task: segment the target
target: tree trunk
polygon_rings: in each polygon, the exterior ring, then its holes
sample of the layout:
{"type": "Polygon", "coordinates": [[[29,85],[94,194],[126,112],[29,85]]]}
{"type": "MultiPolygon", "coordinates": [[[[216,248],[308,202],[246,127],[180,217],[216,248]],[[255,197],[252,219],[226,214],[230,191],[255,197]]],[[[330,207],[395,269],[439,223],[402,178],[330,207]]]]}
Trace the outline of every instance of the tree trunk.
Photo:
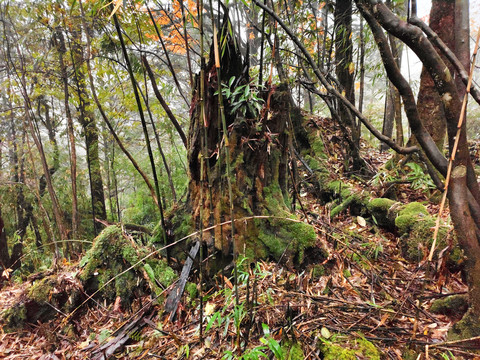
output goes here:
{"type": "MultiPolygon", "coordinates": [[[[232,113],[233,105],[231,99],[225,99],[225,120],[228,131],[228,141],[224,143],[222,126],[219,120],[219,108],[218,97],[215,93],[219,86],[212,48],[209,62],[206,67],[204,104],[205,112],[205,121],[201,115],[201,106],[200,77],[197,77],[196,89],[193,95],[191,117],[188,139],[189,190],[187,204],[192,213],[194,226],[206,228],[210,225],[211,215],[216,226],[212,235],[204,234],[203,238],[210,247],[220,251],[227,256],[233,252],[244,253],[250,258],[266,258],[270,256],[278,260],[285,254],[284,260],[302,261],[304,248],[313,244],[315,236],[312,228],[303,223],[296,222],[286,205],[288,172],[288,152],[291,141],[292,126],[288,116],[292,108],[291,95],[286,84],[271,89],[264,94],[264,107],[258,116],[254,116],[248,109],[242,117],[242,110],[232,113]],[[234,239],[229,235],[231,230],[230,201],[233,202],[233,215],[236,222],[234,239]],[[224,145],[229,147],[231,173],[228,173],[224,154],[224,145]],[[230,176],[233,198],[229,198],[227,190],[227,176],[230,176]],[[208,160],[209,177],[202,173],[202,162],[208,160]],[[200,209],[213,209],[213,214],[200,209]],[[202,143],[207,145],[205,151],[202,150],[202,143]]],[[[225,85],[233,75],[235,78],[234,87],[248,85],[248,67],[242,60],[240,52],[235,46],[231,38],[221,59],[221,80],[225,85]]]]}
{"type": "MultiPolygon", "coordinates": [[[[398,88],[404,91],[403,78],[397,69],[391,63],[391,55],[385,49],[383,42],[385,37],[379,28],[378,23],[386,30],[406,43],[415,52],[426,68],[434,82],[435,88],[442,102],[447,129],[450,154],[455,149],[455,157],[453,161],[453,169],[448,191],[448,196],[450,207],[450,213],[460,245],[466,256],[467,281],[469,288],[471,308],[462,322],[463,328],[457,327],[457,334],[470,337],[480,335],[480,327],[478,323],[480,316],[480,235],[480,223],[474,212],[480,207],[475,196],[478,192],[478,183],[470,179],[473,170],[470,158],[466,134],[466,122],[463,122],[459,134],[457,132],[459,119],[461,111],[461,102],[455,81],[448,68],[432,44],[425,36],[419,28],[397,18],[382,4],[373,3],[373,0],[367,1],[358,1],[360,9],[372,28],[390,79],[398,84],[398,88]]],[[[446,175],[446,159],[437,159],[431,147],[426,152],[430,160],[442,174],[446,175]]],[[[411,106],[411,98],[405,97],[405,104],[411,106]]],[[[421,134],[418,127],[414,134],[419,139],[421,134]]],[[[420,143],[424,150],[428,147],[427,143],[420,143]]]]}
{"type": "MultiPolygon", "coordinates": [[[[337,78],[347,99],[353,104],[355,104],[354,68],[353,57],[352,28],[352,0],[336,0],[334,15],[335,23],[335,52],[336,72],[337,78]]],[[[339,103],[338,110],[340,118],[345,124],[351,128],[353,141],[358,145],[359,135],[351,113],[343,104],[339,103]]]]}
{"type": "Polygon", "coordinates": [[[63,84],[64,96],[64,103],[65,113],[67,120],[67,131],[69,140],[70,152],[70,174],[72,194],[72,237],[77,240],[79,219],[78,210],[77,183],[77,162],[75,141],[73,120],[71,114],[69,100],[70,96],[67,70],[64,59],[66,48],[65,41],[62,29],[59,28],[55,30],[54,35],[55,45],[58,51],[60,70],[63,84]]]}
{"type": "MultiPolygon", "coordinates": [[[[387,79],[386,83],[387,87],[385,101],[384,117],[383,120],[382,134],[390,138],[392,137],[395,119],[395,110],[394,106],[395,102],[395,89],[388,79],[387,79]]],[[[380,143],[380,151],[387,151],[390,147],[384,143],[380,143]]]]}
{"type": "MultiPolygon", "coordinates": [[[[424,65],[421,72],[420,87],[417,103],[419,115],[423,120],[427,130],[431,135],[440,150],[444,149],[444,144],[446,133],[446,124],[443,106],[439,95],[435,87],[435,84],[427,69],[424,65]]],[[[433,0],[430,15],[430,28],[438,34],[438,35],[450,49],[455,49],[455,32],[453,31],[455,27],[455,0],[433,0]]],[[[453,68],[447,60],[442,56],[452,75],[453,73],[453,68]]]]}
{"type": "Polygon", "coordinates": [[[0,207],[0,265],[5,269],[10,267],[10,255],[9,255],[7,239],[6,235],[5,226],[2,216],[1,209],[1,205],[0,207]]]}
{"type": "MultiPolygon", "coordinates": [[[[395,127],[396,133],[395,139],[398,146],[403,146],[403,136],[402,119],[400,94],[393,84],[387,79],[387,92],[383,127],[382,134],[392,138],[394,126],[395,127]]],[[[398,67],[401,68],[402,48],[403,48],[402,43],[393,36],[389,34],[388,38],[393,56],[398,67]]],[[[404,16],[404,2],[392,5],[391,0],[387,0],[386,4],[398,15],[404,16]]],[[[389,149],[388,144],[382,143],[380,147],[381,151],[385,151],[389,149]]]]}
{"type": "Polygon", "coordinates": [[[79,121],[82,126],[85,138],[85,142],[87,151],[87,162],[89,171],[92,208],[92,215],[95,234],[99,233],[101,225],[95,221],[95,218],[106,220],[106,211],[103,184],[99,154],[99,134],[94,115],[90,108],[90,102],[86,87],[86,81],[83,69],[83,49],[81,45],[81,31],[73,31],[72,57],[75,72],[74,75],[79,103],[79,113],[80,111],[79,121]]]}

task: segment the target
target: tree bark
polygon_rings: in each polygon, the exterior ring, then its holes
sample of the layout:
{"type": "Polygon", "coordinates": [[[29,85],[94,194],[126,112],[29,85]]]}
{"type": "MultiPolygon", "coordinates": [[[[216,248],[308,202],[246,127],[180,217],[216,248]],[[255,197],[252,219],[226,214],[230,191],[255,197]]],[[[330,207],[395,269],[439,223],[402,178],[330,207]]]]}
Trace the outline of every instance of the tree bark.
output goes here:
{"type": "Polygon", "coordinates": [[[8,245],[7,240],[5,226],[2,216],[1,208],[1,204],[0,206],[0,265],[5,269],[10,267],[10,257],[8,249],[8,245]]]}
{"type": "MultiPolygon", "coordinates": [[[[346,98],[353,104],[355,104],[355,87],[354,80],[355,72],[353,60],[352,25],[352,0],[337,0],[335,6],[334,14],[335,42],[335,55],[336,73],[337,79],[342,88],[340,90],[344,92],[346,98]]],[[[358,146],[359,144],[359,137],[358,130],[353,119],[352,113],[341,101],[338,106],[339,118],[351,129],[353,142],[358,146]]]]}
{"type": "MultiPolygon", "coordinates": [[[[223,129],[218,117],[220,109],[216,92],[219,86],[212,48],[209,62],[206,66],[204,106],[205,110],[205,120],[201,113],[200,98],[200,80],[198,76],[192,102],[192,109],[188,140],[189,191],[186,205],[192,213],[193,223],[196,228],[207,228],[210,224],[210,212],[200,210],[212,208],[215,227],[214,234],[204,234],[203,238],[210,247],[220,251],[228,257],[233,251],[246,254],[249,258],[264,258],[270,256],[278,260],[286,253],[285,259],[294,259],[293,254],[298,255],[294,260],[301,261],[302,255],[298,245],[301,239],[292,239],[293,227],[300,228],[309,227],[305,224],[274,219],[271,215],[288,218],[291,214],[286,204],[288,173],[288,150],[291,143],[291,125],[289,125],[289,115],[291,108],[291,95],[286,84],[270,89],[264,95],[265,107],[256,118],[247,111],[245,116],[232,112],[232,102],[225,98],[224,112],[225,120],[228,131],[228,141],[224,143],[223,129]],[[225,146],[229,148],[231,173],[228,173],[224,154],[225,146]],[[202,173],[202,161],[209,161],[209,177],[202,173]],[[230,200],[227,190],[227,176],[231,177],[232,196],[230,200]],[[239,220],[235,225],[235,240],[230,235],[232,225],[230,221],[239,220]],[[201,144],[209,144],[204,153],[201,144]],[[232,200],[233,211],[228,210],[232,200]],[[206,131],[206,141],[204,141],[204,131],[206,131]],[[255,215],[263,219],[254,219],[255,215]],[[278,226],[282,227],[282,231],[278,231],[278,226]]],[[[235,76],[235,86],[249,85],[248,66],[244,62],[231,37],[221,59],[221,82],[226,84],[231,77],[235,76]]],[[[304,234],[310,234],[309,230],[303,230],[304,234]]]]}
{"type": "Polygon", "coordinates": [[[64,94],[64,104],[65,114],[67,121],[67,128],[70,150],[70,175],[72,194],[72,236],[75,240],[78,235],[78,226],[79,222],[77,188],[77,162],[75,141],[73,119],[71,113],[69,101],[70,97],[67,69],[64,60],[66,49],[65,40],[62,29],[57,28],[54,33],[54,38],[58,53],[61,77],[62,78],[64,94]]]}
{"type": "Polygon", "coordinates": [[[95,218],[106,220],[106,211],[105,200],[99,153],[99,134],[95,119],[94,114],[90,109],[90,102],[86,87],[86,81],[83,68],[84,64],[83,51],[83,47],[81,44],[81,31],[73,30],[72,56],[72,60],[74,67],[74,77],[79,104],[79,121],[82,126],[84,135],[87,152],[87,163],[89,172],[91,196],[92,208],[92,219],[96,235],[100,232],[101,226],[99,222],[95,221],[95,218]]]}
{"type": "MultiPolygon", "coordinates": [[[[423,65],[420,81],[420,88],[417,103],[419,114],[423,121],[427,130],[431,135],[439,149],[443,150],[446,133],[446,124],[443,106],[439,95],[436,89],[435,84],[427,68],[423,65]]],[[[451,31],[455,28],[455,0],[433,0],[430,15],[430,28],[438,34],[438,35],[450,49],[455,49],[455,31],[451,31]]],[[[453,67],[442,57],[448,67],[451,74],[454,74],[453,67]]]]}

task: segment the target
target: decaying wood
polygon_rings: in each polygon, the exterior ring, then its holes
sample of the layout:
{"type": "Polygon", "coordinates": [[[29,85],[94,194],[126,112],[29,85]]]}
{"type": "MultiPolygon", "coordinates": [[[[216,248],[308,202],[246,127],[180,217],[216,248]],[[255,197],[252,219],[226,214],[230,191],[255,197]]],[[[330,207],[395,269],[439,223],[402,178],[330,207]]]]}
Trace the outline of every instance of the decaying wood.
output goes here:
{"type": "Polygon", "coordinates": [[[114,338],[103,345],[99,348],[93,351],[90,357],[93,360],[106,360],[110,358],[116,351],[120,349],[140,330],[145,326],[145,322],[142,320],[146,319],[151,320],[155,314],[155,311],[151,311],[153,310],[152,303],[150,303],[144,308],[143,308],[134,320],[126,323],[121,328],[117,330],[117,334],[114,338]]]}
{"type": "Polygon", "coordinates": [[[190,250],[189,255],[185,262],[178,282],[174,289],[170,293],[166,301],[165,306],[165,312],[170,314],[170,321],[174,318],[178,304],[184,291],[186,283],[190,273],[195,257],[196,257],[200,247],[200,243],[201,242],[197,241],[190,250]]]}

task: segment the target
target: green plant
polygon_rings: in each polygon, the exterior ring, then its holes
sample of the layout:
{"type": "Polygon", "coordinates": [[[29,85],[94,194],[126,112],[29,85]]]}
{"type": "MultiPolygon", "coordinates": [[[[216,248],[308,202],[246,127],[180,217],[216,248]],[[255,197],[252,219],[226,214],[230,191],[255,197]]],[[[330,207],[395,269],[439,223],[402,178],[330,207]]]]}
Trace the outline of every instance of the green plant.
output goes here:
{"type": "Polygon", "coordinates": [[[394,169],[387,171],[387,170],[378,172],[371,180],[371,184],[375,186],[382,185],[386,183],[393,182],[404,179],[410,182],[412,189],[417,190],[421,189],[426,190],[435,189],[436,187],[431,178],[419,164],[412,162],[410,162],[405,165],[408,170],[406,173],[402,170],[394,169]]]}
{"type": "Polygon", "coordinates": [[[378,242],[366,242],[368,243],[363,243],[359,246],[362,246],[366,251],[366,256],[375,260],[377,260],[380,253],[382,253],[384,249],[382,243],[378,242]]]}
{"type": "Polygon", "coordinates": [[[442,359],[448,360],[452,360],[456,358],[455,357],[449,350],[448,353],[441,353],[440,356],[442,359]]]}
{"type": "Polygon", "coordinates": [[[262,323],[262,328],[265,336],[260,339],[260,340],[263,344],[267,345],[270,350],[274,355],[276,359],[284,359],[284,356],[282,348],[279,342],[273,338],[270,334],[270,330],[267,324],[262,323]]]}
{"type": "Polygon", "coordinates": [[[247,114],[247,111],[249,111],[252,117],[256,117],[261,109],[263,101],[258,95],[258,90],[249,83],[232,88],[234,84],[235,80],[235,76],[232,76],[229,80],[228,84],[222,84],[222,93],[229,102],[232,107],[230,113],[233,114],[238,111],[244,118],[247,114]]]}
{"type": "Polygon", "coordinates": [[[415,190],[421,189],[426,190],[431,189],[435,189],[436,187],[429,175],[425,173],[424,169],[418,164],[413,162],[410,162],[405,165],[411,170],[407,174],[407,179],[412,182],[412,188],[415,190]]]}
{"type": "Polygon", "coordinates": [[[234,359],[243,360],[257,360],[263,358],[269,359],[268,358],[267,354],[263,351],[267,350],[267,346],[259,346],[252,349],[249,349],[245,351],[242,355],[238,357],[236,356],[235,355],[233,351],[226,351],[221,359],[226,360],[230,360],[234,359]]]}

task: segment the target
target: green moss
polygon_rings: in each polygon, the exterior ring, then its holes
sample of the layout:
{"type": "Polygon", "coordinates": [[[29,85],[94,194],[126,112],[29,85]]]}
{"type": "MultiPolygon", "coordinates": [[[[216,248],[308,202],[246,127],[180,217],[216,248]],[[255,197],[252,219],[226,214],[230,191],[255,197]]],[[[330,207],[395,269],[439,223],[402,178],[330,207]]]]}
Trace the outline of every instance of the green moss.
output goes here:
{"type": "Polygon", "coordinates": [[[279,259],[285,249],[285,245],[284,244],[281,240],[276,234],[266,233],[266,231],[262,231],[258,236],[258,240],[268,249],[269,253],[271,253],[275,259],[279,259]]]}
{"type": "Polygon", "coordinates": [[[269,187],[265,187],[263,192],[265,205],[264,211],[264,215],[269,215],[273,214],[277,218],[261,219],[255,219],[255,226],[258,231],[258,233],[249,245],[250,249],[246,250],[245,254],[248,258],[251,254],[258,257],[265,257],[270,254],[277,260],[285,253],[288,254],[287,258],[294,256],[296,261],[300,263],[303,261],[305,249],[315,244],[316,238],[316,234],[314,228],[308,224],[302,222],[283,220],[280,218],[288,218],[294,220],[295,216],[289,212],[284,200],[282,193],[278,185],[273,185],[269,187]],[[264,245],[263,249],[259,248],[257,239],[264,245]]]}
{"type": "MultiPolygon", "coordinates": [[[[122,299],[122,304],[128,304],[130,299],[132,296],[135,290],[138,285],[138,281],[139,277],[133,272],[127,272],[115,278],[114,282],[115,288],[115,297],[118,296],[122,299]]],[[[156,290],[152,289],[154,291],[156,290]]]]}
{"type": "Polygon", "coordinates": [[[314,171],[318,170],[322,168],[319,161],[309,155],[306,155],[304,159],[310,168],[310,169],[314,171]]]}
{"type": "Polygon", "coordinates": [[[153,292],[160,293],[161,289],[157,286],[157,281],[166,287],[170,285],[176,277],[173,271],[164,260],[149,257],[144,264],[138,261],[143,258],[151,251],[146,248],[134,245],[122,235],[122,230],[117,226],[110,226],[103,230],[101,234],[95,239],[93,245],[80,262],[83,269],[79,277],[87,286],[89,292],[99,291],[106,300],[113,301],[118,295],[122,300],[123,305],[128,304],[137,289],[142,289],[146,281],[153,292]],[[143,266],[144,272],[140,271],[143,266]],[[134,267],[127,271],[129,267],[134,267]]]}
{"type": "Polygon", "coordinates": [[[102,231],[96,238],[92,247],[87,252],[80,262],[80,267],[84,267],[83,271],[80,275],[80,279],[84,280],[92,275],[95,270],[102,264],[108,254],[114,253],[121,249],[120,245],[122,236],[120,227],[116,226],[109,226],[102,231]]]}
{"type": "Polygon", "coordinates": [[[380,360],[380,354],[377,348],[369,341],[364,338],[359,338],[353,340],[347,339],[347,341],[340,341],[337,343],[321,339],[322,343],[320,346],[321,352],[322,350],[324,360],[352,360],[361,359],[380,360]]]}
{"type": "Polygon", "coordinates": [[[419,220],[429,215],[429,214],[425,206],[418,202],[413,202],[408,204],[399,212],[397,217],[395,220],[395,224],[398,229],[400,235],[407,234],[410,230],[415,224],[419,220]]]}
{"type": "Polygon", "coordinates": [[[185,287],[185,291],[188,295],[190,299],[191,300],[195,299],[198,295],[198,291],[197,286],[195,283],[188,282],[185,287]]]}
{"type": "Polygon", "coordinates": [[[326,271],[324,266],[322,265],[314,265],[312,269],[312,277],[313,279],[317,279],[323,276],[324,276],[326,271]]]}
{"type": "MultiPolygon", "coordinates": [[[[429,250],[433,242],[433,230],[436,225],[435,219],[429,215],[422,217],[423,215],[419,217],[413,216],[409,218],[408,226],[404,224],[409,230],[408,236],[403,236],[400,241],[402,248],[403,254],[408,260],[416,261],[422,258],[424,254],[424,252],[429,250]]],[[[437,251],[445,248],[448,244],[448,232],[446,227],[440,227],[436,245],[437,251]]],[[[458,258],[458,251],[452,253],[458,258]]],[[[407,219],[404,215],[403,220],[407,219]]]]}
{"type": "Polygon", "coordinates": [[[342,201],[339,205],[335,207],[331,210],[330,215],[331,219],[335,218],[337,215],[349,208],[352,204],[360,202],[360,198],[356,194],[352,194],[342,201]]]}
{"type": "Polygon", "coordinates": [[[459,318],[464,315],[468,308],[468,295],[454,295],[451,296],[435,300],[430,307],[430,311],[433,313],[457,317],[459,318]]]}
{"type": "Polygon", "coordinates": [[[147,259],[147,264],[150,265],[153,270],[155,277],[156,281],[160,282],[164,287],[168,287],[174,282],[177,277],[176,273],[170,268],[165,260],[161,259],[147,259]]]}
{"type": "Polygon", "coordinates": [[[1,321],[3,324],[3,329],[7,332],[11,332],[19,329],[23,327],[26,320],[27,315],[27,311],[25,306],[23,303],[19,303],[5,310],[0,314],[1,321]]]}
{"type": "Polygon", "coordinates": [[[480,321],[479,317],[474,314],[470,309],[463,317],[463,318],[452,327],[448,333],[448,340],[452,340],[467,339],[475,337],[480,336],[480,321]]]}
{"type": "Polygon", "coordinates": [[[284,359],[287,360],[304,360],[305,356],[301,346],[300,344],[301,343],[288,341],[283,344],[282,345],[282,351],[285,355],[284,359]]]}
{"type": "Polygon", "coordinates": [[[380,354],[378,350],[373,343],[364,338],[360,338],[356,340],[360,351],[365,359],[376,360],[380,360],[380,354]]]}
{"type": "Polygon", "coordinates": [[[312,136],[310,137],[311,147],[316,157],[324,158],[326,159],[327,157],[325,153],[325,146],[323,142],[320,137],[314,137],[312,136]]]}
{"type": "Polygon", "coordinates": [[[369,202],[367,206],[369,211],[373,213],[379,212],[386,213],[387,213],[390,208],[395,202],[393,200],[385,198],[374,198],[369,202]]]}
{"type": "Polygon", "coordinates": [[[124,246],[122,249],[122,258],[126,260],[128,263],[132,265],[137,263],[140,260],[138,256],[137,251],[133,246],[124,246]]]}
{"type": "Polygon", "coordinates": [[[55,284],[50,277],[46,277],[34,283],[29,290],[27,294],[28,297],[33,300],[40,303],[49,301],[49,297],[53,290],[55,284]]]}
{"type": "Polygon", "coordinates": [[[393,227],[393,222],[389,217],[389,211],[396,202],[390,199],[384,198],[376,198],[369,201],[367,205],[367,209],[370,214],[374,217],[376,222],[379,226],[388,227],[393,227]]]}
{"type": "Polygon", "coordinates": [[[342,181],[338,180],[333,180],[327,184],[326,189],[335,194],[341,194],[341,192],[345,187],[345,186],[342,181]]]}

